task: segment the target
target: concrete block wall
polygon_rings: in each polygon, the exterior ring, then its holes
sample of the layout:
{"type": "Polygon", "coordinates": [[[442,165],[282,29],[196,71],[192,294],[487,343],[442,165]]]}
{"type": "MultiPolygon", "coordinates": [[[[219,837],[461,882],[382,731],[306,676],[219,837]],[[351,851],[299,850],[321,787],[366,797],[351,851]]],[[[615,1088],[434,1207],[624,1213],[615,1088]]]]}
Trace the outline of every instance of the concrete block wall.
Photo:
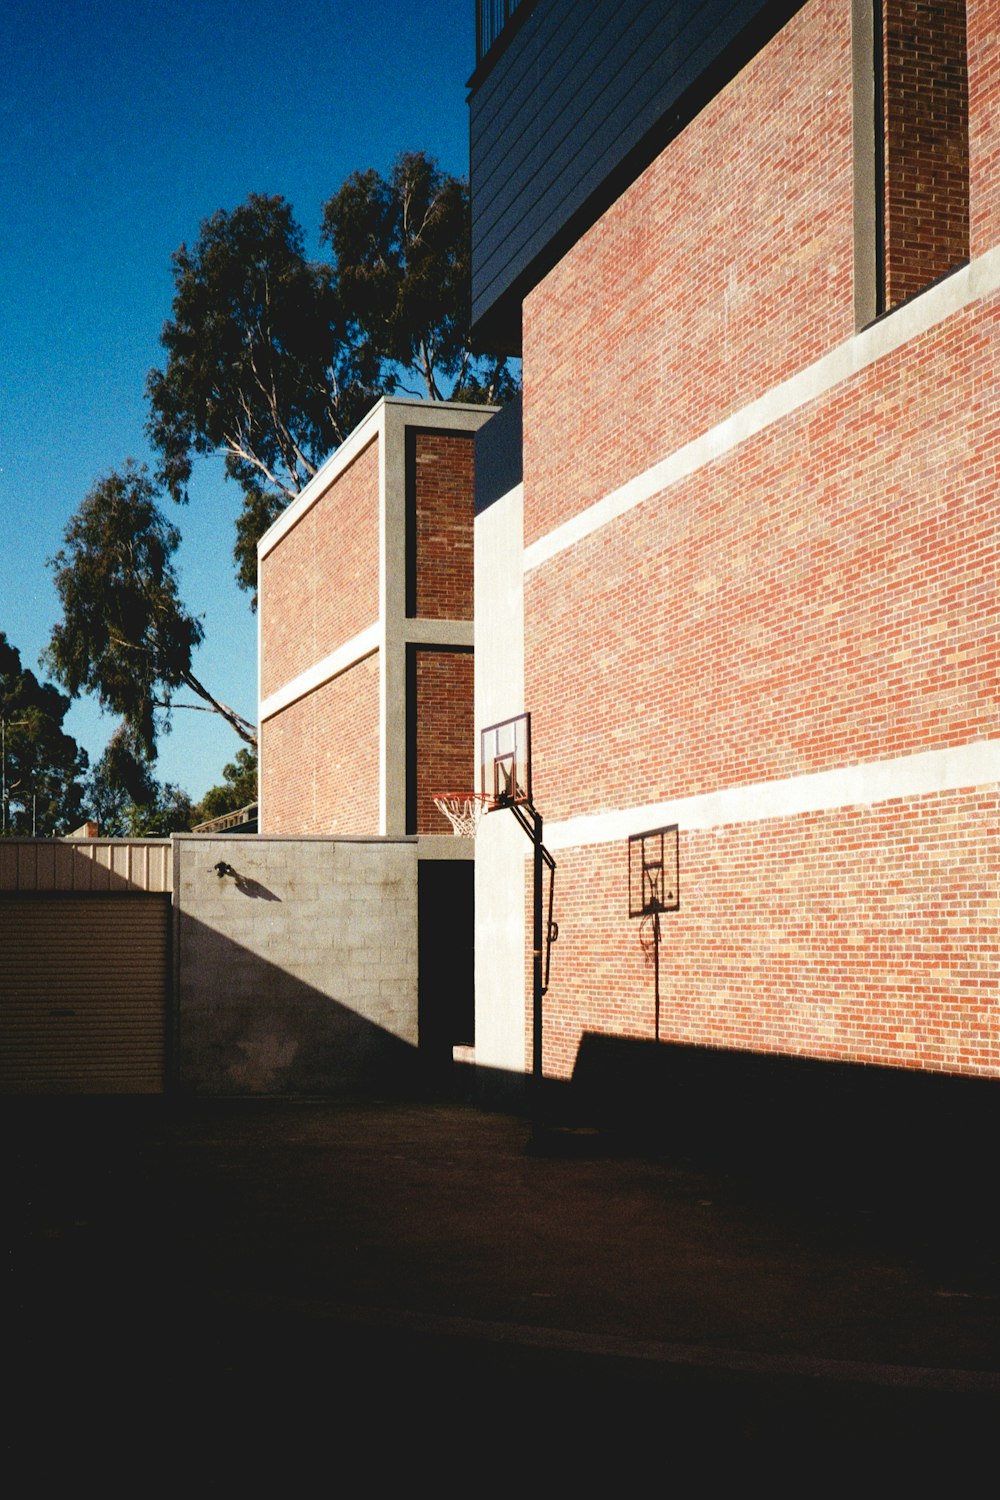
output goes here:
{"type": "MultiPolygon", "coordinates": [[[[535,794],[557,862],[558,941],[546,1005],[546,1071],[568,1077],[586,1034],[653,1038],[652,977],[627,912],[627,838],[674,821],[681,826],[681,911],[663,919],[661,1040],[1000,1076],[995,856],[1000,768],[996,688],[1000,638],[995,372],[1000,364],[1000,262],[997,182],[1000,75],[985,39],[998,7],[969,3],[971,264],[861,333],[854,326],[855,76],[850,5],[812,0],[664,152],[530,294],[524,308],[524,706],[532,712],[535,794]]],[[[491,666],[480,653],[479,674],[505,680],[502,649],[491,666]]],[[[523,949],[506,980],[523,990],[523,949]]]]}
{"type": "Polygon", "coordinates": [[[280,1094],[325,1093],[404,1082],[412,1076],[417,1054],[417,847],[415,841],[191,837],[175,838],[175,954],[177,971],[178,1083],[181,1092],[211,1094],[280,1094]],[[235,873],[220,876],[214,867],[222,861],[235,873]]]}

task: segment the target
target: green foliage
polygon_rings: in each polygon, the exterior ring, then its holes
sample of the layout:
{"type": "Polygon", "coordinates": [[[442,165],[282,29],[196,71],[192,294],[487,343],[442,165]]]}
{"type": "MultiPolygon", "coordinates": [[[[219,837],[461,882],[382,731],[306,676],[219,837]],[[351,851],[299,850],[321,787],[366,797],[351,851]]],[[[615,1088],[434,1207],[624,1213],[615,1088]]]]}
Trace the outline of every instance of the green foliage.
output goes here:
{"type": "Polygon", "coordinates": [[[46,659],[54,675],[73,697],[85,690],[97,696],[102,706],[122,716],[134,745],[148,761],[155,756],[156,711],[163,699],[181,686],[190,670],[193,648],[202,640],[202,627],[181,604],[172,560],[181,536],[158,509],[155,489],[145,469],[129,461],[121,472],[110,474],[92,489],[64,531],[65,548],[51,560],[64,618],[54,629],[46,659]]]}
{"type": "Polygon", "coordinates": [[[185,501],[195,456],[219,453],[245,496],[234,549],[239,586],[255,590],[257,540],[377,400],[415,377],[429,398],[503,402],[517,389],[507,361],[475,358],[470,347],[469,198],[466,182],[445,174],[424,153],[404,153],[385,178],[373,170],[351,175],[323,208],[322,237],[332,250],[332,265],[308,261],[302,233],[285,199],[253,195],[233,211],[221,210],[203,222],[193,248],[182,245],[173,258],[174,300],[161,336],[167,362],[148,376],[149,436],[161,459],[157,477],[175,500],[185,501]]]}
{"type": "Polygon", "coordinates": [[[470,213],[468,186],[464,180],[442,173],[435,161],[422,152],[399,155],[387,178],[372,170],[352,174],[323,208],[322,237],[330,245],[334,261],[334,283],[345,328],[368,366],[380,370],[382,387],[387,390],[411,373],[419,376],[429,399],[470,399],[490,402],[507,400],[517,387],[506,360],[478,360],[471,352],[470,213]]]}
{"type": "Polygon", "coordinates": [[[161,785],[155,817],[151,820],[150,831],[165,837],[171,833],[189,831],[196,821],[195,807],[188,793],[173,783],[168,782],[161,785]]]}
{"type": "Polygon", "coordinates": [[[195,823],[201,823],[241,809],[257,801],[257,756],[247,749],[240,749],[233,761],[223,767],[223,783],[209,789],[195,810],[195,823]]]}
{"type": "Polygon", "coordinates": [[[130,743],[127,731],[120,727],[112,736],[104,753],[93,768],[86,787],[88,817],[97,823],[100,833],[108,837],[140,836],[144,830],[143,825],[157,799],[158,788],[145,757],[136,754],[130,743]]]}
{"type": "Polygon", "coordinates": [[[121,726],[113,735],[104,753],[86,783],[87,815],[97,823],[101,834],[107,837],[149,837],[190,830],[195,820],[193,804],[188,794],[171,783],[160,785],[152,774],[148,763],[132,744],[127,729],[121,726]]]}
{"type": "Polygon", "coordinates": [[[378,396],[375,368],[343,336],[329,268],[305,260],[303,235],[284,198],[254,195],[233,211],[220,210],[201,224],[199,238],[191,250],[183,244],[173,257],[174,303],[160,340],[168,356],[164,370],[152,369],[147,382],[150,416],[147,433],[161,457],[160,478],[175,501],[186,500],[194,455],[224,452],[227,474],[241,486],[255,512],[252,538],[240,537],[236,553],[241,584],[254,577],[256,538],[283,505],[298,493],[324,459],[349,433],[378,396]]]}
{"type": "Polygon", "coordinates": [[[81,777],[87,768],[87,755],[61,727],[71,701],[22,666],[19,653],[0,631],[0,747],[3,761],[2,780],[6,798],[0,810],[0,831],[9,834],[48,836],[70,832],[83,821],[81,777]]]}
{"type": "Polygon", "coordinates": [[[173,706],[175,691],[185,686],[225,719],[249,743],[255,743],[253,727],[208,692],[192,672],[192,653],[203,637],[202,625],[182,605],[172,558],[180,541],[178,530],[167,522],[157,502],[157,492],[144,467],[129,461],[120,472],[113,472],[94,486],[64,532],[65,547],[51,561],[64,616],[55,628],[45,658],[55,678],[73,697],[87,691],[122,719],[125,732],[123,743],[136,763],[155,760],[157,733],[168,725],[173,706]]]}
{"type": "Polygon", "coordinates": [[[256,608],[257,569],[257,544],[259,540],[278,517],[286,504],[285,496],[251,481],[243,487],[243,505],[235,525],[235,540],[233,551],[238,586],[251,594],[253,607],[256,608]]]}

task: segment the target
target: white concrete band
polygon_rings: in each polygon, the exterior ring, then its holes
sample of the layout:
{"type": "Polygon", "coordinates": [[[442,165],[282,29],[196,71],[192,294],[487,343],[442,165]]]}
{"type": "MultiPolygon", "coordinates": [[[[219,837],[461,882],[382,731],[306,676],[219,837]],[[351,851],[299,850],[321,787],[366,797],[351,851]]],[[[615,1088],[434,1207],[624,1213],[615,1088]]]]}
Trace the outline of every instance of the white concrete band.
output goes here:
{"type": "Polygon", "coordinates": [[[349,641],[302,672],[260,702],[259,717],[262,722],[280,712],[296,701],[352,667],[379,649],[381,641],[381,629],[377,622],[358,634],[349,641]]]}
{"type": "Polygon", "coordinates": [[[842,345],[622,485],[525,548],[523,569],[527,574],[648,499],[729,452],[915,338],[1000,289],[1000,247],[996,247],[842,345]]]}
{"type": "Polygon", "coordinates": [[[766,781],[625,809],[607,810],[545,824],[545,843],[552,851],[625,840],[632,834],[675,823],[688,830],[709,830],[730,825],[791,818],[804,814],[976,787],[1000,786],[1000,740],[990,740],[773,781],[766,781]]]}

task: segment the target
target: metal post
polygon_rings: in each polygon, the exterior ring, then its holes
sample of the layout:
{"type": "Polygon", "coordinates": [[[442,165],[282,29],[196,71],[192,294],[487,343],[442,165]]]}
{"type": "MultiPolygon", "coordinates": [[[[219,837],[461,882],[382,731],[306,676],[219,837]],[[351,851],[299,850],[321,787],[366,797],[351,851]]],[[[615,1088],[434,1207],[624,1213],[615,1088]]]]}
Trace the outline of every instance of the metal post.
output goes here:
{"type": "Polygon", "coordinates": [[[543,820],[541,814],[533,809],[533,1072],[536,1082],[540,1085],[543,1075],[543,1027],[542,1008],[543,986],[543,884],[542,877],[543,855],[543,820]]]}
{"type": "Polygon", "coordinates": [[[531,1072],[537,1107],[543,1079],[543,999],[548,987],[550,949],[558,934],[557,924],[552,920],[552,899],[555,861],[544,845],[544,824],[542,816],[529,801],[523,804],[509,803],[510,810],[533,843],[533,925],[532,1068],[531,1072]],[[544,908],[543,868],[547,864],[550,873],[547,917],[544,908]]]}
{"type": "Polygon", "coordinates": [[[655,1040],[660,1041],[660,918],[658,909],[653,915],[654,961],[655,1011],[655,1040]]]}

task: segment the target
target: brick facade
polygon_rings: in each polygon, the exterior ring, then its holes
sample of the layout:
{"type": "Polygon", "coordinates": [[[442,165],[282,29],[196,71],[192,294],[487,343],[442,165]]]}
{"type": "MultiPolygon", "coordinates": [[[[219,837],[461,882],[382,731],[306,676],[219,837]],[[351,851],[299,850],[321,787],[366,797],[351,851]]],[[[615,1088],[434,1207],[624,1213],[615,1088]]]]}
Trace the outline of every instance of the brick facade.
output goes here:
{"type": "Polygon", "coordinates": [[[261,764],[268,769],[264,794],[268,831],[304,834],[366,835],[378,827],[379,815],[379,656],[375,653],[263,722],[261,733],[261,764]]]}
{"type": "Polygon", "coordinates": [[[892,307],[967,259],[969,252],[969,159],[966,0],[939,0],[931,7],[923,0],[884,0],[882,22],[885,174],[885,305],[892,307]]]}
{"type": "Polygon", "coordinates": [[[260,583],[266,616],[266,637],[261,654],[261,692],[266,696],[377,620],[379,612],[379,444],[375,437],[274,549],[261,560],[260,583]],[[294,602],[290,608],[282,607],[285,600],[294,602]]]}
{"type": "Polygon", "coordinates": [[[472,790],[475,785],[473,714],[474,664],[473,653],[415,648],[412,655],[414,754],[412,761],[413,790],[412,833],[450,833],[450,826],[433,801],[434,792],[472,790]]]}
{"type": "Polygon", "coordinates": [[[408,504],[412,509],[413,556],[410,562],[411,586],[410,613],[421,618],[468,620],[473,618],[473,538],[472,515],[474,475],[474,446],[471,435],[413,430],[407,456],[409,493],[408,504]]]}
{"type": "MultiPolygon", "coordinates": [[[[451,828],[432,804],[431,789],[472,786],[472,650],[473,434],[491,416],[491,408],[393,399],[381,400],[260,543],[260,798],[262,834],[403,835],[414,832],[452,839],[451,828]],[[410,690],[411,661],[417,667],[418,687],[410,690]]],[[[454,858],[453,844],[436,852],[454,858]]]]}
{"type": "Polygon", "coordinates": [[[1000,31],[1000,0],[978,0],[975,4],[966,4],[969,91],[970,213],[971,255],[978,256],[1000,243],[1000,49],[996,46],[1000,31]]]}
{"type": "MultiPolygon", "coordinates": [[[[982,831],[1000,826],[1000,798],[993,792],[936,795],[701,831],[681,831],[681,910],[661,917],[660,974],[660,1039],[984,1075],[1000,1075],[995,915],[998,861],[982,831]]],[[[585,1032],[653,1040],[655,1033],[654,972],[640,939],[640,922],[628,918],[626,848],[618,843],[558,853],[557,895],[560,932],[545,1010],[545,1069],[549,1075],[570,1076],[585,1032]]]]}
{"type": "Polygon", "coordinates": [[[805,9],[640,177],[525,300],[523,329],[525,409],[524,440],[525,540],[530,542],[669,452],[749,403],[853,331],[852,102],[850,7],[839,0],[819,0],[805,9]]]}
{"type": "Polygon", "coordinates": [[[922,336],[818,400],[569,548],[527,576],[527,701],[536,707],[534,772],[548,818],[571,816],[592,804],[597,787],[605,805],[623,807],[965,742],[995,731],[998,619],[989,595],[1000,564],[996,483],[1000,438],[991,399],[1000,333],[1000,298],[994,297],[922,336]],[[566,664],[587,663],[565,691],[566,664]]]}
{"type": "MultiPolygon", "coordinates": [[[[912,302],[864,334],[855,332],[852,9],[838,0],[812,0],[651,164],[528,295],[524,308],[525,706],[532,711],[534,792],[557,862],[558,941],[545,1008],[545,1072],[570,1077],[583,1035],[654,1036],[653,979],[627,906],[627,834],[676,818],[681,827],[681,911],[662,918],[660,1040],[1000,1077],[996,916],[998,805],[996,778],[1000,438],[994,408],[1000,348],[1000,277],[988,255],[1000,241],[1000,80],[996,4],[969,4],[968,228],[949,188],[927,240],[901,229],[899,199],[886,202],[889,294],[912,302]],[[971,272],[913,296],[970,250],[971,272]],[[759,788],[778,789],[788,810],[764,815],[759,788]],[[962,759],[972,747],[994,754],[985,762],[962,759]]],[[[948,94],[951,4],[931,9],[948,94]]],[[[912,75],[896,70],[888,86],[906,103],[912,75]]],[[[889,177],[913,175],[890,141],[889,177]]],[[[941,115],[951,133],[957,96],[947,96],[941,115]]],[[[905,27],[890,42],[910,66],[905,27]]],[[[526,998],[526,1066],[530,1065],[530,984],[526,998]]]]}

